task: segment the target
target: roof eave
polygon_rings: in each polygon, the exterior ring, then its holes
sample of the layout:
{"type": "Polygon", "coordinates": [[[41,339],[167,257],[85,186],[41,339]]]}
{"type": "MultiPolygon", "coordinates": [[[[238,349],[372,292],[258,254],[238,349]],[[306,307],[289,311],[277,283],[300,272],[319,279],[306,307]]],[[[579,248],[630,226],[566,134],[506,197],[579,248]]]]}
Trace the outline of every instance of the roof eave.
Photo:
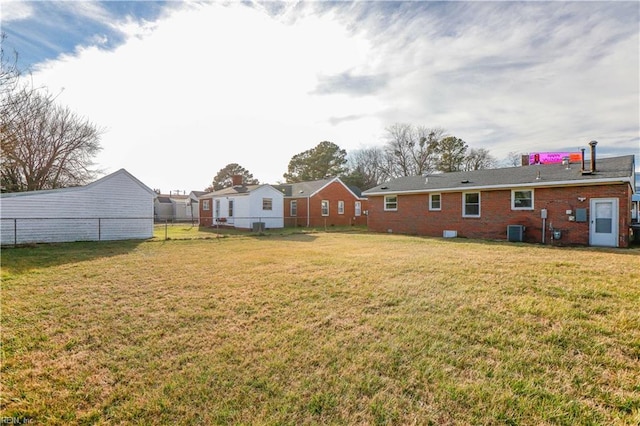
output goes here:
{"type": "Polygon", "coordinates": [[[628,183],[632,185],[632,181],[630,177],[619,177],[617,178],[609,178],[582,180],[558,181],[545,182],[541,181],[515,184],[483,185],[469,186],[461,186],[450,188],[437,188],[421,189],[401,190],[397,191],[387,190],[375,192],[370,192],[362,195],[371,196],[378,196],[394,194],[417,194],[430,193],[453,192],[462,192],[482,190],[494,190],[518,188],[539,188],[563,186],[590,186],[611,183],[619,184],[622,183],[628,183]]]}

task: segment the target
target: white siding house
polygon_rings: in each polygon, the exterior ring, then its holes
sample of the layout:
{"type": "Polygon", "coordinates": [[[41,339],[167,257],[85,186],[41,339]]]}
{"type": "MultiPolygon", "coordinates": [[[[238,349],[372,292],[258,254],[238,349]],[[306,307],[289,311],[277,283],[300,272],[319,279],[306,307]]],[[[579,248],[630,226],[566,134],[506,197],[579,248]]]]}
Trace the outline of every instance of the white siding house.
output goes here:
{"type": "Polygon", "coordinates": [[[86,186],[49,190],[2,194],[0,199],[1,227],[0,241],[2,245],[42,242],[58,242],[139,239],[151,238],[153,234],[153,202],[155,193],[123,168],[86,186]]]}
{"type": "Polygon", "coordinates": [[[205,211],[201,211],[200,222],[202,226],[221,225],[245,229],[254,229],[254,224],[261,223],[263,228],[271,229],[284,227],[283,203],[283,194],[271,185],[264,184],[262,185],[247,185],[235,186],[204,195],[199,199],[201,204],[208,200],[210,208],[205,211]]]}

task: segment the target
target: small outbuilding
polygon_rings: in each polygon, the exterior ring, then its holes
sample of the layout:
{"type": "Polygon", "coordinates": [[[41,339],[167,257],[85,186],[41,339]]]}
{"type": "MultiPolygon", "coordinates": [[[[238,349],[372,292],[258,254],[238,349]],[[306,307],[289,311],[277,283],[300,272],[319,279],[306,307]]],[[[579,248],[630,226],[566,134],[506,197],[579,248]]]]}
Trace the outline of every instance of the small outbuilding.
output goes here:
{"type": "Polygon", "coordinates": [[[47,242],[98,241],[103,240],[144,239],[153,237],[154,198],[156,193],[124,169],[121,169],[85,186],[47,190],[2,194],[0,199],[1,225],[0,241],[2,245],[47,242]]]}
{"type": "Polygon", "coordinates": [[[243,184],[241,176],[233,176],[233,186],[209,193],[199,197],[200,217],[200,226],[218,226],[259,231],[257,230],[283,228],[283,194],[271,185],[267,184],[249,185],[243,184]]]}

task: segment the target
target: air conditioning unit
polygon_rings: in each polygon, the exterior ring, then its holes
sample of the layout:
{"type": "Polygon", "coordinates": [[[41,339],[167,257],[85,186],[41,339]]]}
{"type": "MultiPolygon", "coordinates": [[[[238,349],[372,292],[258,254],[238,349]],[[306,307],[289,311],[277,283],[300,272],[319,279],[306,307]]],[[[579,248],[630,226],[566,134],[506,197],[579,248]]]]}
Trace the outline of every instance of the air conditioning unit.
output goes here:
{"type": "Polygon", "coordinates": [[[508,241],[513,242],[522,242],[524,236],[525,226],[521,225],[508,225],[507,228],[507,237],[508,241]]]}

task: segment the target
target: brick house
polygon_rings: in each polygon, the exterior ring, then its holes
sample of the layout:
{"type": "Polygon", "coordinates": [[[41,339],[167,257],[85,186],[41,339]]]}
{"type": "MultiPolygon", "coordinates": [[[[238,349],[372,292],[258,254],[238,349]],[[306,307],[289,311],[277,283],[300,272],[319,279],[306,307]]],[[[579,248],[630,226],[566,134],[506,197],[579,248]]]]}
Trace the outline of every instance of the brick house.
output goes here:
{"type": "Polygon", "coordinates": [[[594,146],[592,148],[591,168],[585,171],[583,155],[582,163],[549,164],[399,178],[367,190],[362,194],[368,197],[368,226],[371,231],[436,236],[452,236],[564,245],[582,245],[628,247],[630,239],[632,195],[636,192],[634,155],[599,159],[596,166],[594,146]]]}
{"type": "Polygon", "coordinates": [[[317,227],[328,226],[338,226],[365,225],[367,220],[366,215],[367,201],[358,188],[347,186],[340,178],[333,178],[320,180],[278,185],[274,186],[284,194],[284,212],[285,226],[317,227]]]}

